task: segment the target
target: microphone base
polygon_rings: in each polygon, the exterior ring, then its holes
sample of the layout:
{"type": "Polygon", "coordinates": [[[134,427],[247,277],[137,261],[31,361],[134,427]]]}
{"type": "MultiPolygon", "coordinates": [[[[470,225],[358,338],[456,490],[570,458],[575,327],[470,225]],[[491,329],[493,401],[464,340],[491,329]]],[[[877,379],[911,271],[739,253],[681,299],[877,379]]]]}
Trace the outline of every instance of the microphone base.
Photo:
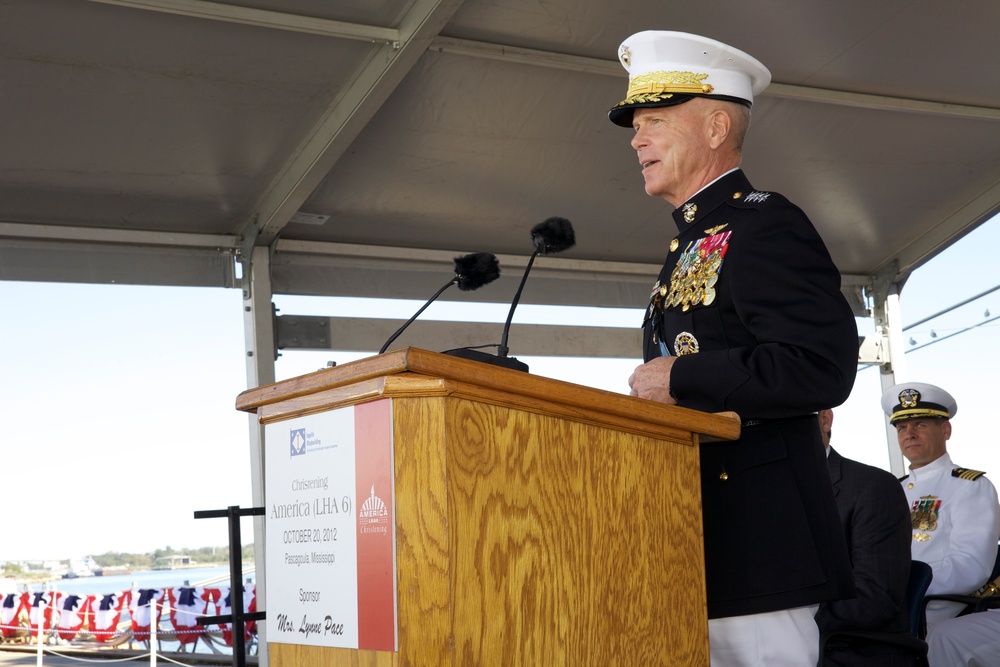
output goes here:
{"type": "Polygon", "coordinates": [[[528,365],[512,357],[502,357],[477,350],[460,348],[444,352],[444,354],[481,362],[506,368],[519,371],[528,372],[529,368],[528,365]]]}

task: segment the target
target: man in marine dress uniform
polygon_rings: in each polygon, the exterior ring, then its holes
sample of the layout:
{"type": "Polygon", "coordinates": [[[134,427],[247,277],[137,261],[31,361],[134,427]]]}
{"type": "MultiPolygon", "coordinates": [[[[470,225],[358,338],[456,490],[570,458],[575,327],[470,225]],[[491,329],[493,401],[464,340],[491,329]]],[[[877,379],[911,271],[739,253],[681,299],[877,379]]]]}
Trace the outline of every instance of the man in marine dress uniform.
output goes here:
{"type": "MultiPolygon", "coordinates": [[[[911,551],[913,559],[928,562],[934,574],[927,594],[972,594],[986,583],[995,563],[1000,535],[1000,508],[996,489],[983,472],[956,467],[947,452],[947,442],[952,433],[951,420],[957,411],[957,402],[949,393],[938,387],[926,383],[913,382],[894,385],[883,392],[881,406],[895,427],[902,454],[909,462],[909,473],[901,481],[911,511],[912,533],[911,551]]],[[[928,630],[937,622],[956,616],[964,605],[936,600],[927,606],[928,630]]]]}
{"type": "Polygon", "coordinates": [[[738,441],[703,444],[700,453],[710,651],[713,667],[732,665],[816,665],[819,635],[814,617],[819,603],[854,596],[851,569],[818,428],[816,411],[841,404],[850,394],[856,372],[859,338],[852,312],[840,289],[840,275],[808,217],[779,193],[755,190],[739,167],[753,99],[771,82],[769,70],[748,54],[708,38],[676,32],[648,31],[631,36],[620,45],[619,59],[630,75],[627,96],[608,112],[613,123],[635,130],[632,139],[648,193],[672,203],[676,232],[667,229],[665,265],[651,292],[644,322],[644,361],[629,379],[632,395],[705,411],[736,411],[744,421],[738,441]]]}

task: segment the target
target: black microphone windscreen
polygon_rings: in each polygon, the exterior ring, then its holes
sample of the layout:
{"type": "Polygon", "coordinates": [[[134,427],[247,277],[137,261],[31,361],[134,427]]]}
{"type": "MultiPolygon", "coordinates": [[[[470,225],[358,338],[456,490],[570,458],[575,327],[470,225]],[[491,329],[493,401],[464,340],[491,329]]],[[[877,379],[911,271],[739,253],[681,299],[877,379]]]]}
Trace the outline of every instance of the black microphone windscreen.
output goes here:
{"type": "Polygon", "coordinates": [[[495,255],[491,253],[481,252],[454,258],[455,266],[455,272],[457,276],[457,285],[460,290],[467,291],[475,290],[497,279],[500,275],[499,263],[495,255]]]}
{"type": "Polygon", "coordinates": [[[531,231],[532,239],[538,253],[543,254],[557,253],[572,247],[575,243],[575,235],[570,221],[560,217],[551,217],[536,225],[531,231]]]}

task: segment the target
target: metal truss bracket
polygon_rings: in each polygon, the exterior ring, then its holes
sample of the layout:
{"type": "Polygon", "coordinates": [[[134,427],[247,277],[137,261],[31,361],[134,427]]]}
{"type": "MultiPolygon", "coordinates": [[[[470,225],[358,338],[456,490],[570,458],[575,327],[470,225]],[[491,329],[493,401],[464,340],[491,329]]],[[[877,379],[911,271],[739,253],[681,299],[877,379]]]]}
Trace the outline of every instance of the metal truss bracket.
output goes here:
{"type": "Polygon", "coordinates": [[[260,228],[258,224],[258,216],[256,216],[244,227],[240,234],[237,260],[241,266],[241,273],[240,282],[244,300],[250,300],[252,293],[252,252],[260,235],[260,228]]]}
{"type": "Polygon", "coordinates": [[[877,364],[882,366],[882,370],[886,373],[891,372],[890,321],[891,320],[887,306],[894,285],[899,272],[898,264],[895,260],[885,266],[873,275],[871,285],[865,288],[866,297],[871,301],[871,313],[875,323],[875,334],[861,339],[859,350],[859,364],[877,364]]]}

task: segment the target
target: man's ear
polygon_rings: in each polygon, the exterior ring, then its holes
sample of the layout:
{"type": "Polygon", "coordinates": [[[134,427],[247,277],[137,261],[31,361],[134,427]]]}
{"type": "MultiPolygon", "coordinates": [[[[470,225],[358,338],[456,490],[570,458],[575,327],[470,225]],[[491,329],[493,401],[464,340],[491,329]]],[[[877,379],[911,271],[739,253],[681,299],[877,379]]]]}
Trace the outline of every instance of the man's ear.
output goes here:
{"type": "Polygon", "coordinates": [[[720,108],[714,110],[709,117],[708,122],[708,132],[709,144],[712,149],[717,149],[723,145],[730,135],[732,124],[732,120],[728,111],[724,109],[720,108]]]}
{"type": "Polygon", "coordinates": [[[833,411],[829,409],[823,409],[818,412],[818,419],[821,430],[825,433],[831,431],[833,420],[833,411]]]}

